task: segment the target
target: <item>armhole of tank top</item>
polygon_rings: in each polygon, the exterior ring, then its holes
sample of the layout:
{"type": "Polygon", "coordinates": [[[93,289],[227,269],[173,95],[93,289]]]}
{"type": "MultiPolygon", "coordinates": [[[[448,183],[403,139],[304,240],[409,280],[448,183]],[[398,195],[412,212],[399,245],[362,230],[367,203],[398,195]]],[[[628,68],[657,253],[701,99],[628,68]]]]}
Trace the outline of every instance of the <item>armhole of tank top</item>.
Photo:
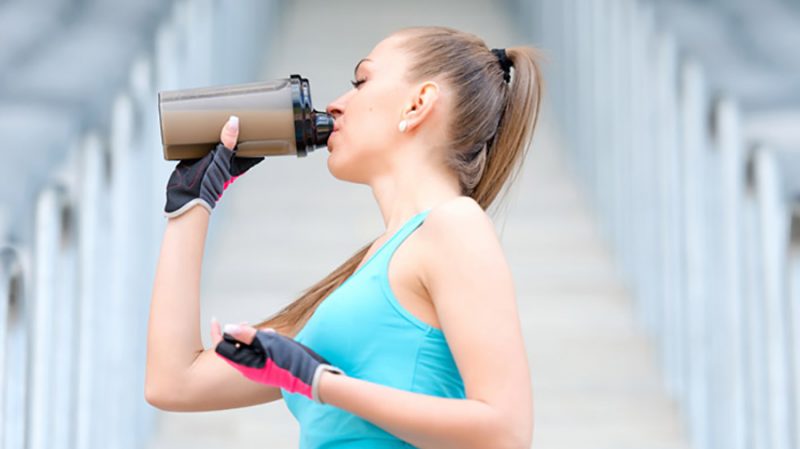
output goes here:
{"type": "MultiPolygon", "coordinates": [[[[411,218],[387,240],[381,244],[381,246],[356,270],[349,276],[337,287],[326,296],[322,301],[326,301],[328,298],[354,279],[360,272],[365,270],[369,265],[373,265],[378,258],[379,255],[403,232],[405,227],[409,226],[414,220],[419,218],[419,216],[424,214],[424,211],[411,218]]],[[[302,328],[297,331],[294,338],[296,341],[300,341],[301,334],[306,328],[309,323],[313,318],[316,311],[315,309],[302,328]]],[[[321,304],[316,307],[321,307],[321,304]]]]}
{"type": "MultiPolygon", "coordinates": [[[[357,270],[353,273],[335,289],[327,295],[330,296],[340,289],[347,283],[351,282],[354,277],[378,261],[378,256],[400,236],[405,233],[403,241],[422,224],[432,208],[428,208],[410,219],[372,254],[368,260],[357,270]],[[408,226],[412,227],[411,231],[407,231],[408,226]]],[[[387,298],[400,313],[407,316],[412,322],[416,322],[418,327],[422,327],[428,335],[443,336],[443,332],[414,316],[401,305],[392,291],[388,281],[388,262],[391,258],[384,258],[379,271],[381,284],[385,294],[391,294],[392,298],[387,298]]],[[[300,341],[301,334],[307,327],[309,323],[314,316],[315,311],[306,322],[302,328],[298,330],[294,338],[295,340],[300,341]]],[[[394,248],[391,254],[392,256],[396,250],[402,242],[394,248]]]]}
{"type": "Polygon", "coordinates": [[[398,237],[404,233],[409,226],[413,225],[412,233],[417,228],[425,218],[427,214],[432,209],[427,209],[410,218],[372,254],[364,263],[339,286],[339,288],[362,271],[363,271],[376,260],[380,254],[385,252],[385,248],[389,247],[398,237]]]}
{"type": "Polygon", "coordinates": [[[421,226],[431,209],[420,213],[410,229],[405,230],[400,241],[396,244],[391,252],[385,254],[380,264],[380,268],[378,271],[379,279],[385,298],[398,313],[418,328],[423,331],[425,335],[435,338],[442,339],[444,335],[443,331],[422,320],[408,310],[400,303],[389,282],[389,265],[398,248],[421,226]]]}

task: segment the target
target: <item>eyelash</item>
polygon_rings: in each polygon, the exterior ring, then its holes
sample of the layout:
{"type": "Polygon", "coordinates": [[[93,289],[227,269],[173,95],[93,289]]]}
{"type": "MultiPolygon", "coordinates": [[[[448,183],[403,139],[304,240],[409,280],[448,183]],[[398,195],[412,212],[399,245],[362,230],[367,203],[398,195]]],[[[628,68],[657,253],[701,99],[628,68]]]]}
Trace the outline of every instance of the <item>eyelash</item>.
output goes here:
{"type": "Polygon", "coordinates": [[[367,80],[366,79],[363,79],[359,80],[353,80],[349,82],[353,85],[353,87],[357,88],[363,83],[367,80]]]}

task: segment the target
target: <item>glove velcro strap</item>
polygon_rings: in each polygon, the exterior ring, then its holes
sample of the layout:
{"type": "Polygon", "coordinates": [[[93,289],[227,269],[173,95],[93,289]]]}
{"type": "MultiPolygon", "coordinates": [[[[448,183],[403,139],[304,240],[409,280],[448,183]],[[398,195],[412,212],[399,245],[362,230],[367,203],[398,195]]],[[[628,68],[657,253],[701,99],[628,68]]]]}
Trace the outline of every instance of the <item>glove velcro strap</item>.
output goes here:
{"type": "Polygon", "coordinates": [[[344,375],[344,371],[337,367],[327,364],[322,363],[318,365],[313,377],[311,393],[312,393],[312,400],[319,404],[325,404],[321,399],[319,395],[319,385],[321,376],[323,372],[327,371],[335,374],[339,374],[344,375]]]}

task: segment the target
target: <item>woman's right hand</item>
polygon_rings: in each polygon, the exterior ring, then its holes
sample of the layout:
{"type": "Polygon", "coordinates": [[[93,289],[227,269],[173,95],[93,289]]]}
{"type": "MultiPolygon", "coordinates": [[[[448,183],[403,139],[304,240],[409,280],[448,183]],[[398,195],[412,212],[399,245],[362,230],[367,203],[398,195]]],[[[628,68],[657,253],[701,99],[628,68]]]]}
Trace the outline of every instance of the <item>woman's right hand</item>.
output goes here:
{"type": "Polygon", "coordinates": [[[220,143],[202,158],[181,160],[176,166],[167,184],[166,193],[166,203],[164,213],[166,217],[171,218],[176,217],[198,204],[204,207],[210,214],[226,189],[233,181],[254,166],[262,161],[265,157],[240,157],[236,155],[239,130],[238,116],[231,116],[222,129],[220,136],[220,143]]]}

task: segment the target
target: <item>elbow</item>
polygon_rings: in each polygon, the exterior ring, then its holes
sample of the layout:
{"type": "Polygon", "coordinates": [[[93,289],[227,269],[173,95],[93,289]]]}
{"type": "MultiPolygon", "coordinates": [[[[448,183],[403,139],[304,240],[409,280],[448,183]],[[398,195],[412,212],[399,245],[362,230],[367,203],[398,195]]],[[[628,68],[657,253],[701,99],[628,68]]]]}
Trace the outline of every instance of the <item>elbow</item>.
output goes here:
{"type": "Polygon", "coordinates": [[[164,389],[148,383],[145,386],[144,394],[146,402],[157,409],[164,411],[180,411],[178,406],[169,398],[176,396],[173,394],[169,394],[165,393],[164,389]]]}
{"type": "Polygon", "coordinates": [[[160,385],[164,382],[157,382],[158,379],[157,372],[151,369],[152,364],[148,362],[144,381],[144,397],[147,403],[155,408],[162,409],[163,402],[162,397],[162,393],[163,387],[160,385]]]}
{"type": "Polygon", "coordinates": [[[154,364],[148,362],[144,383],[144,396],[147,403],[156,408],[163,411],[179,411],[180,406],[177,402],[177,399],[181,398],[184,392],[178,390],[183,384],[173,376],[166,376],[163,371],[159,370],[153,368],[154,364]]]}
{"type": "Polygon", "coordinates": [[[503,429],[504,433],[496,435],[492,440],[493,447],[508,449],[531,449],[531,439],[527,437],[523,437],[508,430],[507,426],[503,429]],[[498,436],[502,434],[502,437],[498,436]]]}
{"type": "Polygon", "coordinates": [[[508,449],[530,449],[532,442],[530,437],[521,435],[518,429],[509,429],[508,426],[503,426],[502,433],[498,432],[492,440],[493,447],[508,449]]]}
{"type": "Polygon", "coordinates": [[[523,429],[517,429],[517,436],[514,443],[512,447],[519,449],[530,449],[532,445],[532,427],[527,427],[523,429]]]}
{"type": "Polygon", "coordinates": [[[493,447],[497,447],[507,449],[530,449],[532,444],[532,423],[527,424],[523,424],[513,419],[502,419],[498,424],[494,433],[493,443],[493,447]]]}
{"type": "Polygon", "coordinates": [[[519,449],[530,449],[532,445],[532,439],[530,435],[530,433],[529,432],[526,436],[520,437],[516,439],[516,443],[513,446],[514,448],[519,449]]]}
{"type": "Polygon", "coordinates": [[[532,423],[512,423],[507,425],[507,433],[510,437],[508,446],[507,447],[511,449],[530,449],[532,445],[532,439],[533,427],[532,423]]]}
{"type": "Polygon", "coordinates": [[[532,444],[532,432],[533,424],[532,419],[527,419],[515,409],[508,410],[501,407],[494,407],[483,401],[478,400],[488,406],[490,416],[484,416],[480,421],[480,425],[471,426],[474,432],[470,433],[467,441],[461,441],[459,447],[467,447],[477,449],[482,449],[488,447],[495,449],[530,449],[532,444]]]}
{"type": "Polygon", "coordinates": [[[145,384],[144,394],[146,402],[152,406],[158,409],[164,410],[163,401],[162,401],[160,392],[151,384],[145,384]]]}

